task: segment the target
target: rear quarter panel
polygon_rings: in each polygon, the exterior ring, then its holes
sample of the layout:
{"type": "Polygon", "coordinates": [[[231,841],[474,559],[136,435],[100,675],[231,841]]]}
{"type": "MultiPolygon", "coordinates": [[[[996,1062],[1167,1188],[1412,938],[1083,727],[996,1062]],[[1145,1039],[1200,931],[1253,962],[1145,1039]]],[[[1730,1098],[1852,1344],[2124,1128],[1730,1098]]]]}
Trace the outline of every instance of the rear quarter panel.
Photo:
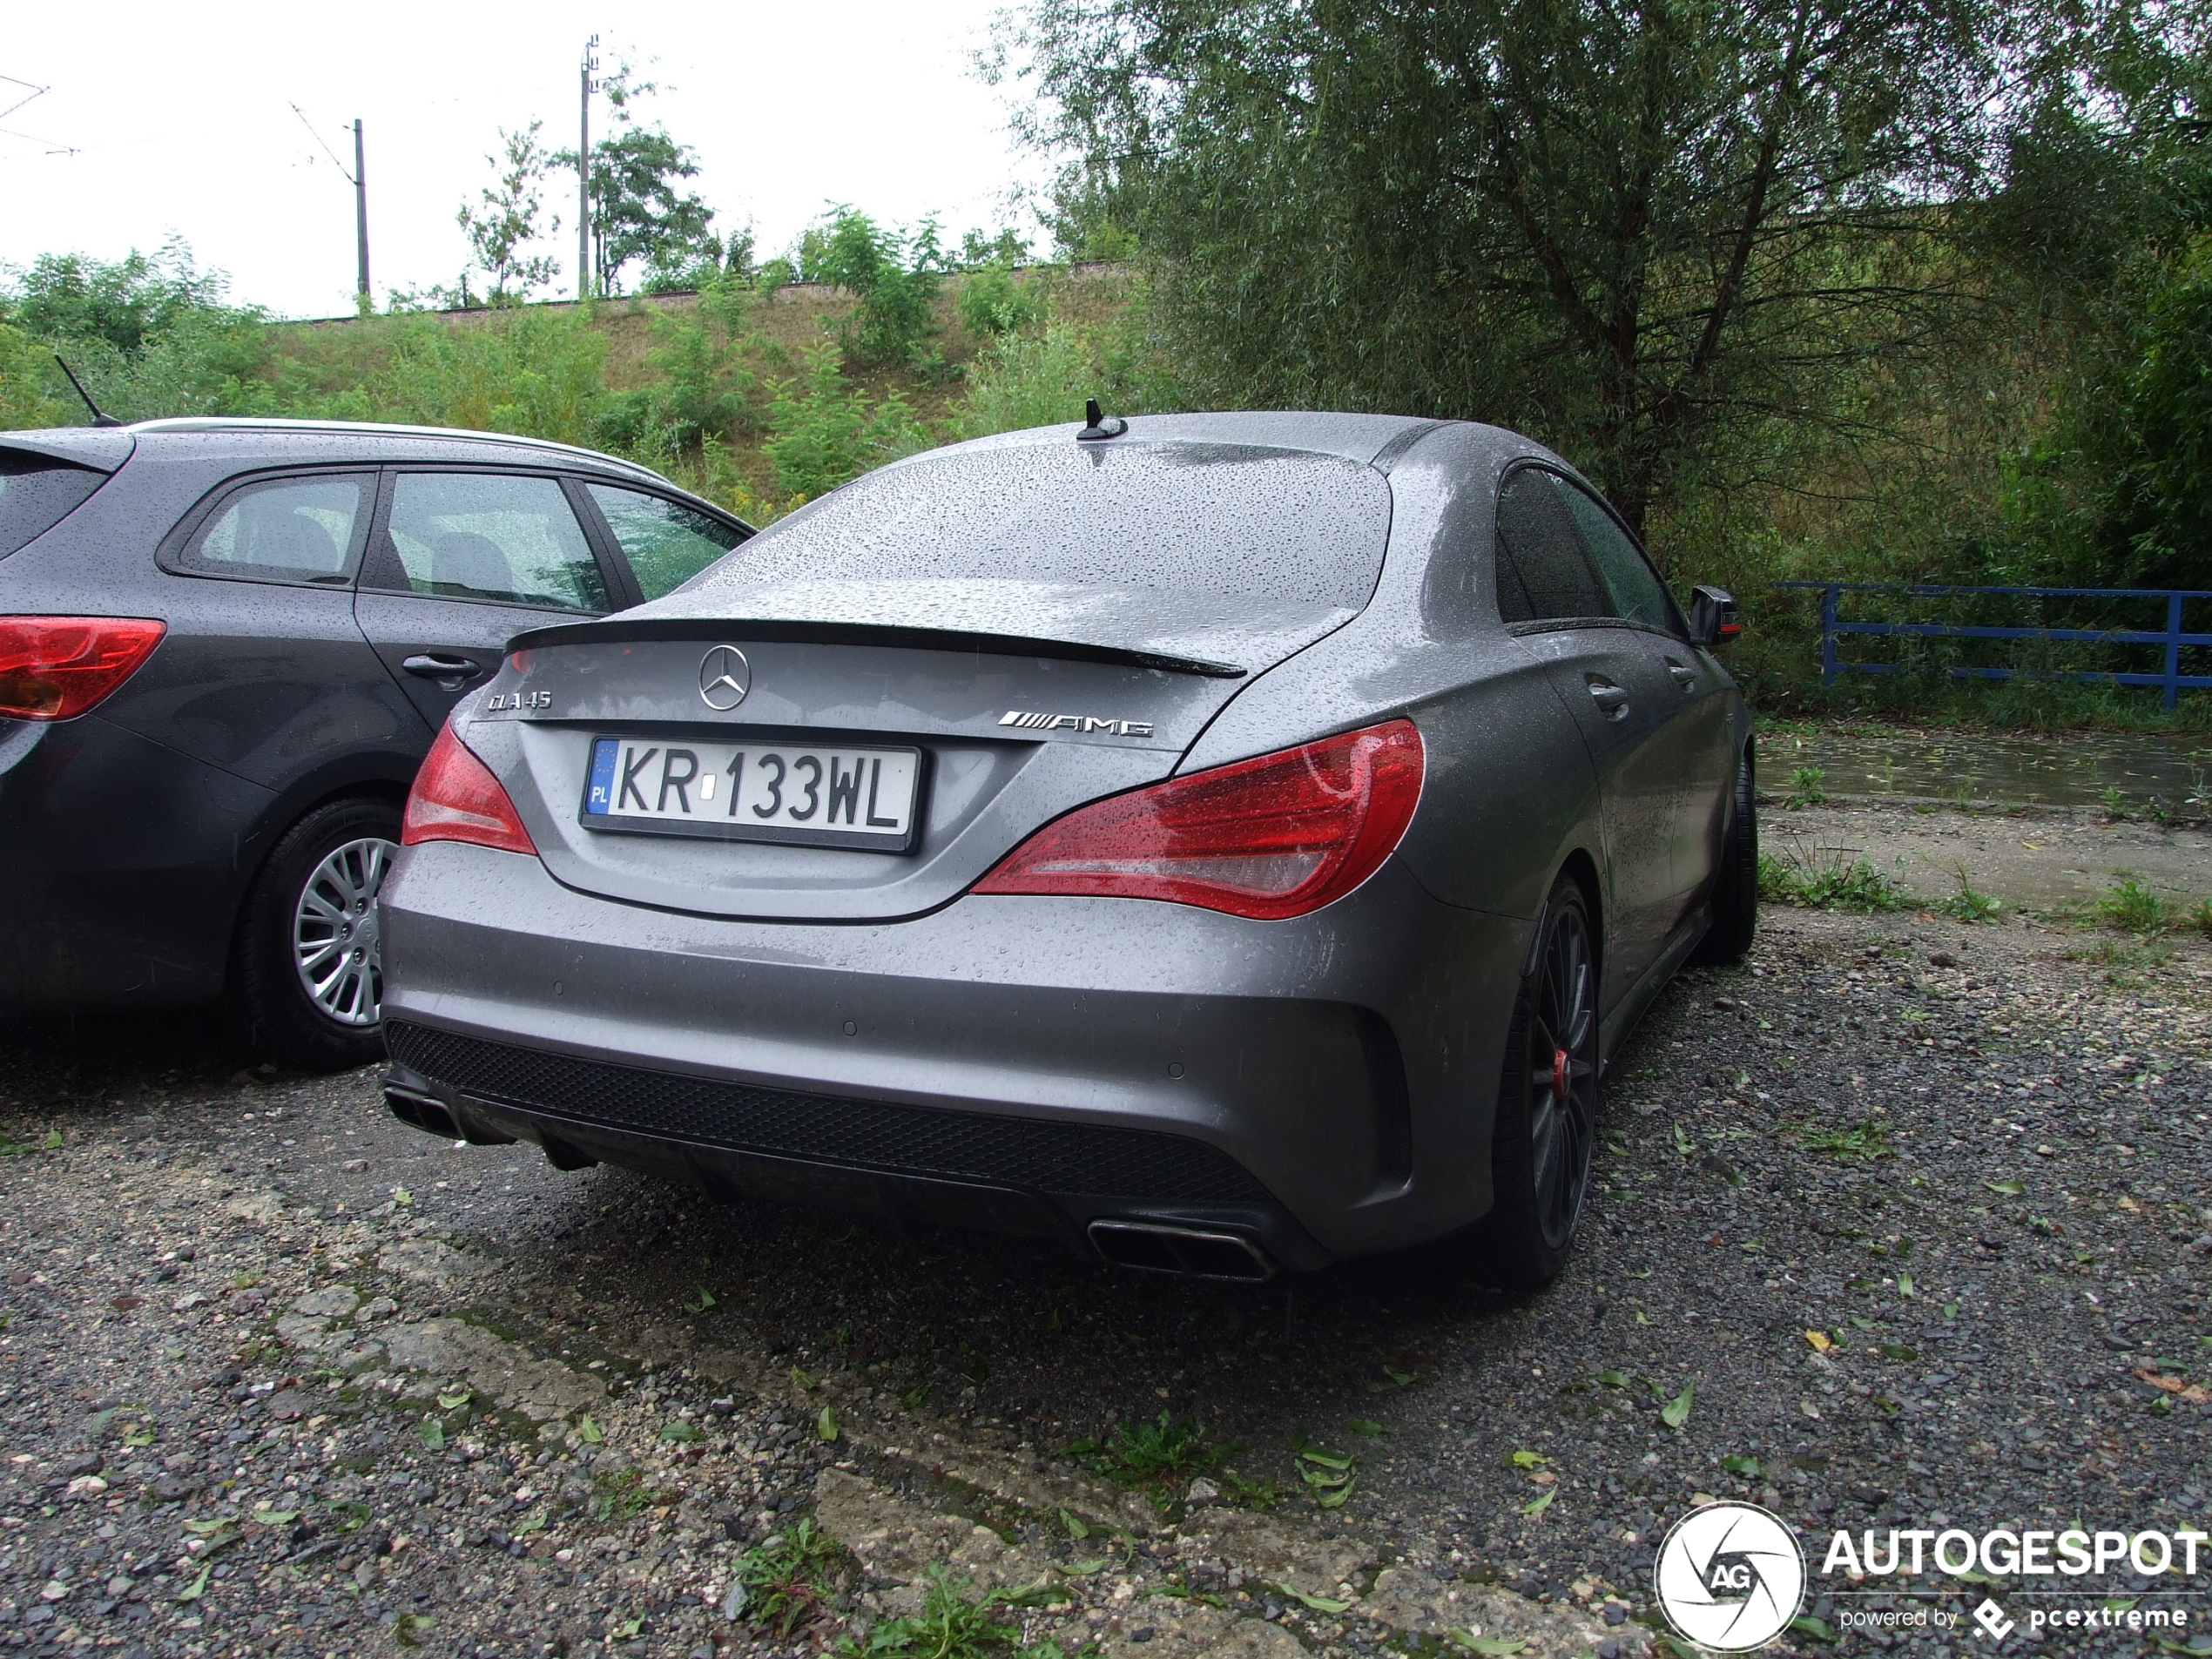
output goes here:
{"type": "Polygon", "coordinates": [[[1563,859],[1576,847],[1598,848],[1596,783],[1584,745],[1535,657],[1506,631],[1496,613],[1490,556],[1497,477],[1514,450],[1491,428],[1448,426],[1420,443],[1393,468],[1393,515],[1388,554],[1373,601],[1354,621],[1254,680],[1202,734],[1177,770],[1188,772],[1401,715],[1413,719],[1423,735],[1426,769],[1420,805],[1397,854],[1433,894],[1453,904],[1526,921],[1534,917],[1563,859]]]}

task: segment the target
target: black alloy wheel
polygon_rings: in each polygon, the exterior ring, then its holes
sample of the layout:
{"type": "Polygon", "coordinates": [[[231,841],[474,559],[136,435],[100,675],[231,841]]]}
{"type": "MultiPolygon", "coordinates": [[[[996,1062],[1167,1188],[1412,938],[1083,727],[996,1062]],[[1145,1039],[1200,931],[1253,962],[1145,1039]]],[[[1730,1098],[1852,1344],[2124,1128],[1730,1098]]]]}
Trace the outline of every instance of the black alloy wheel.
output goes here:
{"type": "Polygon", "coordinates": [[[1547,902],[1534,970],[1522,985],[1509,1028],[1493,1139],[1494,1209],[1480,1225],[1479,1235],[1490,1276],[1510,1288],[1535,1288],[1553,1280],[1563,1268],[1588,1193],[1598,1108],[1597,964],[1587,900],[1573,878],[1561,877],[1547,902]]]}

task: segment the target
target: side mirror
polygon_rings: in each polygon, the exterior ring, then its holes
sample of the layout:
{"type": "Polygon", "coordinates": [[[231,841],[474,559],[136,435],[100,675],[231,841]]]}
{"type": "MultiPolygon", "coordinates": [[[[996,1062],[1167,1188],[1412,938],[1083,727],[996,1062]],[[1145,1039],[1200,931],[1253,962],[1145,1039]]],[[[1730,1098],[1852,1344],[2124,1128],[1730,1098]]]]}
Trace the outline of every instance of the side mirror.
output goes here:
{"type": "Polygon", "coordinates": [[[1715,651],[1733,640],[1743,631],[1737,605],[1732,595],[1715,586],[1703,585],[1694,588],[1689,617],[1691,643],[1708,651],[1715,651]]]}

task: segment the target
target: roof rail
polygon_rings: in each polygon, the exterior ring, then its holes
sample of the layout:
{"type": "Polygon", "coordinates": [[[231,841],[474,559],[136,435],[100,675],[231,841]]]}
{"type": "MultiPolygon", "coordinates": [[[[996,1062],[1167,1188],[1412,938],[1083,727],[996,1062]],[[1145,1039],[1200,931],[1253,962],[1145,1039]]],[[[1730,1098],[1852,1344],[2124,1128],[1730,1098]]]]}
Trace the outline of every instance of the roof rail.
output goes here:
{"type": "Polygon", "coordinates": [[[396,423],[259,417],[183,416],[158,418],[130,423],[129,430],[140,433],[179,433],[247,431],[353,434],[494,443],[529,448],[588,459],[658,480],[659,475],[638,463],[583,447],[528,436],[477,430],[396,423]]]}

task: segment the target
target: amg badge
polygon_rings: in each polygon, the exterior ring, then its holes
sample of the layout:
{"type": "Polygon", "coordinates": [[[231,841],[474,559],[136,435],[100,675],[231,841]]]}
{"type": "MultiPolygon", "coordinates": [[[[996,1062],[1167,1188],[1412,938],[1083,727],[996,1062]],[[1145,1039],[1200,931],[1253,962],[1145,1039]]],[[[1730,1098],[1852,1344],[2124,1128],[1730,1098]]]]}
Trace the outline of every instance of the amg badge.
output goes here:
{"type": "Polygon", "coordinates": [[[1154,732],[1153,723],[1020,711],[1009,711],[997,722],[1001,725],[1035,731],[1063,731],[1133,737],[1151,737],[1154,732]]]}

